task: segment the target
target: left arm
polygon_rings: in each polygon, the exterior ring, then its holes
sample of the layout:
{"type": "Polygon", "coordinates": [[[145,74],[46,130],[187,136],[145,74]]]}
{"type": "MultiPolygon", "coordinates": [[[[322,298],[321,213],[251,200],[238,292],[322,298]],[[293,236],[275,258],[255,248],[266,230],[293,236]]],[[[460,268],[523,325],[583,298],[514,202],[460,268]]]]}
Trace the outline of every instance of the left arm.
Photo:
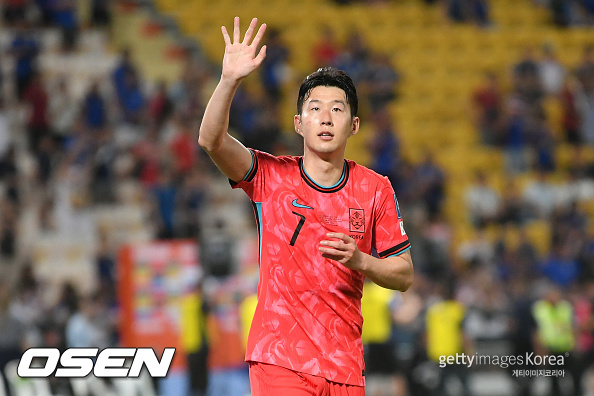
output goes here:
{"type": "Polygon", "coordinates": [[[323,257],[331,259],[339,262],[348,268],[361,272],[377,284],[385,288],[402,291],[406,291],[411,285],[414,277],[414,273],[411,254],[407,251],[397,256],[392,256],[381,259],[362,252],[358,248],[354,239],[343,233],[329,233],[325,235],[329,238],[321,241],[319,249],[323,257]]]}

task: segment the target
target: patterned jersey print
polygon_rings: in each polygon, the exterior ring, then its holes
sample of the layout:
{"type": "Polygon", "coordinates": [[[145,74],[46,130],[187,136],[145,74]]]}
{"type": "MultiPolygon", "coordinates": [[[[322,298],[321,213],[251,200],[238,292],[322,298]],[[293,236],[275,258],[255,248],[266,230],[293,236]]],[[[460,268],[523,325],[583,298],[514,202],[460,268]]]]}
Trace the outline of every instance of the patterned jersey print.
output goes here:
{"type": "Polygon", "coordinates": [[[318,250],[319,242],[326,239],[326,232],[343,232],[355,239],[361,252],[371,254],[374,247],[380,258],[401,254],[410,247],[403,225],[394,191],[386,178],[349,160],[345,160],[342,177],[336,185],[329,187],[318,186],[304,171],[301,157],[285,156],[277,157],[252,149],[253,159],[252,167],[244,179],[238,183],[231,183],[233,187],[243,189],[252,201],[256,217],[260,242],[260,276],[258,288],[258,302],[248,339],[246,360],[273,364],[301,372],[323,377],[334,382],[360,386],[364,386],[364,361],[361,337],[362,325],[361,303],[364,275],[332,260],[324,258],[318,250]]]}

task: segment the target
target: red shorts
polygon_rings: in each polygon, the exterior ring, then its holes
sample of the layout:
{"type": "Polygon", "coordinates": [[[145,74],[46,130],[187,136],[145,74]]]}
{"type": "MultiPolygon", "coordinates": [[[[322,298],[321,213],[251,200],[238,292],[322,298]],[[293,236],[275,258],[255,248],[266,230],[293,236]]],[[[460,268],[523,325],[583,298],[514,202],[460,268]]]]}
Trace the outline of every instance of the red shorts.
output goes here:
{"type": "Polygon", "coordinates": [[[252,396],[269,396],[273,395],[292,396],[365,396],[365,388],[360,386],[341,384],[329,381],[325,378],[298,372],[279,366],[257,362],[249,362],[249,373],[252,396]]]}

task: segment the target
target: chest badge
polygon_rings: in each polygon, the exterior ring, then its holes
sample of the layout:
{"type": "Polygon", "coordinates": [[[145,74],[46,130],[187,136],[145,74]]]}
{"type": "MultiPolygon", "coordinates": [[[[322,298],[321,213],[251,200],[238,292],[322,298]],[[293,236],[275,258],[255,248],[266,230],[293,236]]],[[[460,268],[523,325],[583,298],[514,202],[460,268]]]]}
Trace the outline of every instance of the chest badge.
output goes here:
{"type": "Polygon", "coordinates": [[[350,232],[356,232],[365,233],[365,217],[363,209],[359,209],[349,208],[349,228],[350,232]]]}

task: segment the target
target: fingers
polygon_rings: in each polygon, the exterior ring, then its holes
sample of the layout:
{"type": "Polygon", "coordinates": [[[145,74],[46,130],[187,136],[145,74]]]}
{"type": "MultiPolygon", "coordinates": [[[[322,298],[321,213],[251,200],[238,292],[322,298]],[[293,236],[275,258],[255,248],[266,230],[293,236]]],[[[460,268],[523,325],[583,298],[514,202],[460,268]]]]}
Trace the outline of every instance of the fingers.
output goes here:
{"type": "Polygon", "coordinates": [[[257,24],[257,18],[253,18],[245,34],[244,39],[242,43],[245,44],[249,45],[249,43],[252,38],[255,28],[257,24]]]}
{"type": "Polygon", "coordinates": [[[330,232],[325,235],[330,238],[334,238],[339,239],[347,243],[355,242],[353,241],[355,240],[347,235],[348,234],[334,232],[330,232]]]}
{"type": "Polygon", "coordinates": [[[230,38],[226,28],[227,27],[223,26],[221,28],[224,40],[226,46],[230,46],[231,44],[230,38]]]}
{"type": "Polygon", "coordinates": [[[346,244],[342,241],[332,241],[324,240],[320,242],[320,245],[340,251],[347,251],[349,248],[347,244],[346,244]]]}
{"type": "Polygon", "coordinates": [[[255,59],[256,65],[259,66],[265,58],[266,56],[266,45],[264,45],[259,52],[259,53],[255,59]]]}
{"type": "MultiPolygon", "coordinates": [[[[225,26],[222,26],[222,31],[224,40],[226,45],[236,44],[240,44],[240,17],[235,17],[234,20],[233,39],[232,43],[227,30],[225,26]]],[[[244,39],[241,44],[250,45],[254,32],[258,22],[258,18],[253,18],[245,34],[244,39]]],[[[267,24],[262,24],[258,30],[256,35],[251,45],[256,47],[259,46],[261,40],[266,30],[267,24]]],[[[266,54],[266,50],[262,51],[263,47],[260,51],[258,55],[262,59],[260,61],[264,59],[266,54]]]]}
{"type": "MultiPolygon", "coordinates": [[[[255,47],[259,46],[261,40],[266,30],[267,26],[265,23],[261,25],[252,43],[252,45],[257,46],[255,47]]],[[[255,25],[254,23],[254,29],[255,27],[256,23],[255,25]]],[[[257,19],[256,22],[257,24],[257,19]]]]}
{"type": "Polygon", "coordinates": [[[336,261],[341,262],[339,261],[343,258],[342,256],[338,256],[334,254],[323,252],[322,253],[322,257],[336,261]]]}
{"type": "Polygon", "coordinates": [[[240,43],[240,21],[239,17],[235,17],[234,20],[234,31],[233,36],[234,34],[233,44],[237,44],[240,43]]]}

